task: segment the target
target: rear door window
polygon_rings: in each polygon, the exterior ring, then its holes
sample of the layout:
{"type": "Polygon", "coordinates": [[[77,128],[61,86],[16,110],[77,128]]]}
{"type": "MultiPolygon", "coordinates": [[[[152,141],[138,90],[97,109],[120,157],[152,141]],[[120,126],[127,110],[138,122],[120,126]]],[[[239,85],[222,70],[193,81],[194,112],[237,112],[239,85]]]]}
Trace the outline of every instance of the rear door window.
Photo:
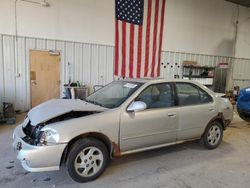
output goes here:
{"type": "Polygon", "coordinates": [[[211,96],[206,92],[197,86],[194,85],[190,83],[176,83],[176,89],[178,100],[178,105],[181,106],[195,105],[212,102],[213,100],[211,96]]]}

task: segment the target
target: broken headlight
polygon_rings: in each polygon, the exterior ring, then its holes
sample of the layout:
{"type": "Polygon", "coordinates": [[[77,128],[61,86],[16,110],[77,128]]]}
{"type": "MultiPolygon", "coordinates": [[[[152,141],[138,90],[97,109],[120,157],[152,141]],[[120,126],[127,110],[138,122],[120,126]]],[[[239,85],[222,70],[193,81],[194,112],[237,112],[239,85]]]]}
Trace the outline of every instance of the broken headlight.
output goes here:
{"type": "Polygon", "coordinates": [[[54,129],[46,128],[44,129],[42,129],[39,134],[39,141],[37,145],[47,145],[54,144],[58,143],[59,139],[59,134],[54,129]]]}

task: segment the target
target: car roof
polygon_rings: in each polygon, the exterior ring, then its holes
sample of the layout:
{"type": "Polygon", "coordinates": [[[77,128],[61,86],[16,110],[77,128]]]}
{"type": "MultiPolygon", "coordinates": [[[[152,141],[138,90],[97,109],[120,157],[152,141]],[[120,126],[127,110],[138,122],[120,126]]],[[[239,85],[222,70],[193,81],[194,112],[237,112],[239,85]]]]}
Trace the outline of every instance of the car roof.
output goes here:
{"type": "Polygon", "coordinates": [[[212,95],[214,95],[214,92],[199,82],[198,81],[182,79],[172,79],[156,78],[142,78],[138,79],[126,79],[120,80],[118,81],[130,82],[134,82],[141,83],[145,85],[145,84],[147,85],[160,83],[169,82],[176,82],[191,83],[196,85],[203,89],[212,95]]]}
{"type": "Polygon", "coordinates": [[[184,79],[172,79],[156,78],[145,78],[135,79],[129,78],[127,79],[128,78],[121,80],[118,81],[132,82],[145,83],[154,83],[169,82],[183,82],[196,83],[198,82],[184,79]]]}

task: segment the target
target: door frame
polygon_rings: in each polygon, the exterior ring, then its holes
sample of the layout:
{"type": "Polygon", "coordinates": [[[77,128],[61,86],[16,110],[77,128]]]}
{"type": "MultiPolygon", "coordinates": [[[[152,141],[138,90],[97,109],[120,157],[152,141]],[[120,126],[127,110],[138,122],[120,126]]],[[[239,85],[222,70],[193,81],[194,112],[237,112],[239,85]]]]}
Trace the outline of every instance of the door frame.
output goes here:
{"type": "MultiPolygon", "coordinates": [[[[29,74],[25,75],[28,77],[26,77],[27,81],[27,92],[28,109],[31,109],[32,98],[31,89],[30,70],[31,72],[31,51],[36,51],[52,53],[57,53],[59,54],[56,54],[60,56],[59,67],[60,80],[62,80],[62,76],[61,71],[62,67],[61,62],[61,50],[50,50],[44,49],[30,48],[28,54],[29,56],[29,60],[27,70],[28,70],[27,73],[29,74]]],[[[60,92],[59,94],[61,98],[62,94],[61,96],[62,90],[62,82],[60,82],[60,87],[59,85],[60,92]]]]}

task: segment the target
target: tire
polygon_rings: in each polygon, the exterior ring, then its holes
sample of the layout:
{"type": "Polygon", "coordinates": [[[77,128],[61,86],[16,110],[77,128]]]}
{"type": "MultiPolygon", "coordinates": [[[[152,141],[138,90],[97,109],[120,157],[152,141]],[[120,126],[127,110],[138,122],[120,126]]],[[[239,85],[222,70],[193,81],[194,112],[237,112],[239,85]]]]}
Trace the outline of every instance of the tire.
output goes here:
{"type": "Polygon", "coordinates": [[[238,113],[241,119],[243,119],[245,121],[250,122],[250,113],[248,113],[241,109],[237,108],[238,113]]]}
{"type": "Polygon", "coordinates": [[[219,121],[215,121],[211,123],[210,123],[206,129],[206,130],[203,135],[201,139],[202,143],[203,144],[205,148],[209,149],[213,149],[217,148],[220,144],[222,140],[223,136],[223,129],[222,125],[219,121]]]}
{"type": "Polygon", "coordinates": [[[107,148],[104,143],[96,139],[92,138],[84,138],[75,142],[71,148],[68,155],[66,163],[67,170],[70,177],[75,181],[80,183],[94,180],[100,176],[104,171],[105,170],[109,160],[109,154],[107,148]]]}

